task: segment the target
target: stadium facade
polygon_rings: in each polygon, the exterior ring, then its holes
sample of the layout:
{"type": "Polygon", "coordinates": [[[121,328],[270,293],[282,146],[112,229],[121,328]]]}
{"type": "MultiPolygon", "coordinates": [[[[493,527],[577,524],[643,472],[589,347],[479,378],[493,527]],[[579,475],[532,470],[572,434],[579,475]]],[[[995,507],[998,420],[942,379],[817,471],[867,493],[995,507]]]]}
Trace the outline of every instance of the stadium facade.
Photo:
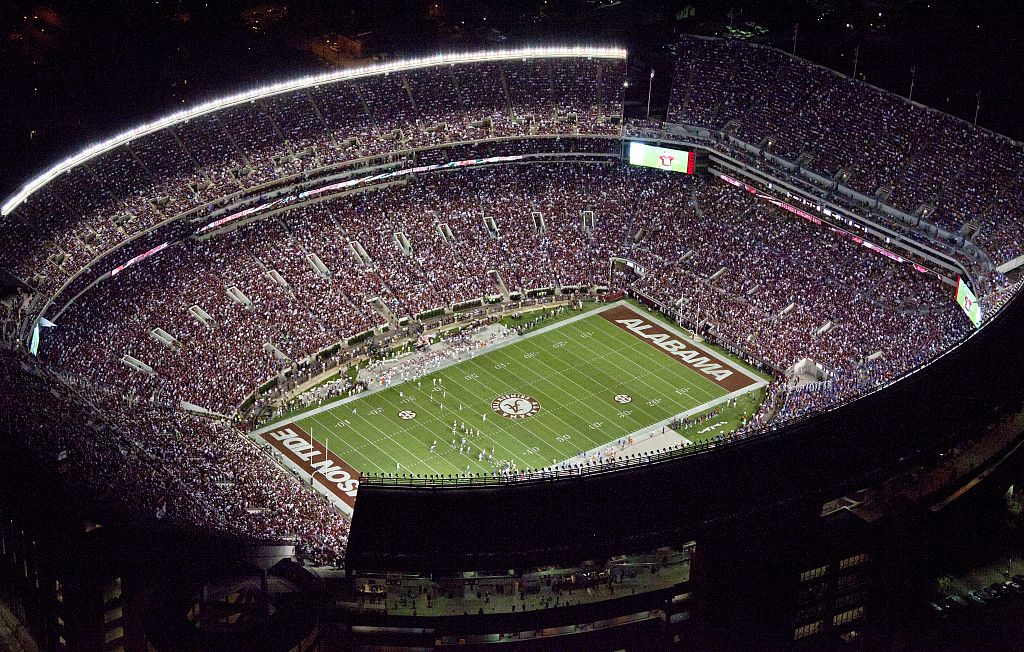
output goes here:
{"type": "Polygon", "coordinates": [[[915,583],[946,543],[931,534],[968,512],[981,519],[1019,471],[1021,389],[1011,382],[1024,354],[1012,345],[1022,315],[1014,277],[1021,262],[1024,150],[1016,143],[770,49],[714,39],[683,39],[666,121],[623,121],[626,52],[612,48],[549,48],[435,57],[283,83],[211,102],[102,142],[44,172],[4,204],[2,267],[20,284],[4,320],[9,459],[28,460],[5,494],[33,496],[3,509],[0,562],[9,602],[47,648],[160,649],[186,637],[194,646],[340,649],[472,647],[635,649],[874,645],[921,587],[915,583]],[[362,476],[351,521],[247,432],[269,419],[278,400],[324,370],[349,364],[412,333],[620,291],[783,380],[811,368],[809,383],[773,382],[764,406],[728,438],[611,461],[452,477],[362,476]],[[962,281],[982,304],[982,327],[975,329],[953,300],[962,281]],[[635,143],[663,149],[648,161],[669,171],[627,167],[635,143]],[[17,491],[34,476],[61,493],[17,491]]]}

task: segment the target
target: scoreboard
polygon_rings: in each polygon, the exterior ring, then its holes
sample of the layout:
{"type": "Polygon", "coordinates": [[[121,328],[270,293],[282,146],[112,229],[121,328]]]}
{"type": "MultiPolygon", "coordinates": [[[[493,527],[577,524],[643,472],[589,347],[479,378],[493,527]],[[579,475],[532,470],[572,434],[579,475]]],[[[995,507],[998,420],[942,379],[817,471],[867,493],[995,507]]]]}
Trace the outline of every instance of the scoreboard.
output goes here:
{"type": "Polygon", "coordinates": [[[647,167],[684,173],[693,174],[695,169],[695,152],[654,146],[639,142],[631,141],[629,145],[629,161],[631,165],[647,167]]]}
{"type": "Polygon", "coordinates": [[[956,300],[970,320],[976,328],[980,326],[982,318],[981,307],[976,297],[964,281],[959,276],[956,293],[956,300]]]}

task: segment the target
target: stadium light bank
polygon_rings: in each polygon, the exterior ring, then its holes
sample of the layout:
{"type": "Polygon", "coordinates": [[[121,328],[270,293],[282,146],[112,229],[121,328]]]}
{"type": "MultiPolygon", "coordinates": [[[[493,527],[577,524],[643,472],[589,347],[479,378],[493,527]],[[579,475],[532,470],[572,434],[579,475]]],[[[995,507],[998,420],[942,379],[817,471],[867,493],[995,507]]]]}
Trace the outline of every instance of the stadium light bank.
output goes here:
{"type": "Polygon", "coordinates": [[[7,199],[0,210],[0,215],[6,216],[32,194],[63,173],[99,155],[131,140],[217,110],[254,100],[317,85],[440,65],[541,58],[585,58],[626,59],[627,50],[616,47],[575,46],[549,46],[443,54],[407,59],[332,72],[305,76],[272,84],[216,99],[179,111],[121,133],[104,141],[93,144],[54,165],[28,182],[16,193],[7,199]]]}

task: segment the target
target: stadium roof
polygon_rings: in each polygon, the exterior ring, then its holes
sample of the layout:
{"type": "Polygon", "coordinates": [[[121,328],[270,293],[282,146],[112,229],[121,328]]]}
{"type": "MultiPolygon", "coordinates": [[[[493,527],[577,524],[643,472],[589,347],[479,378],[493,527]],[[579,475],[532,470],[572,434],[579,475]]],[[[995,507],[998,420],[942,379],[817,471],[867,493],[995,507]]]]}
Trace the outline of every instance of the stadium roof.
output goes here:
{"type": "Polygon", "coordinates": [[[568,46],[553,46],[443,54],[400,60],[302,77],[275,83],[215,99],[162,117],[91,145],[54,165],[28,182],[4,202],[0,214],[6,216],[33,193],[63,173],[92,158],[134,139],[204,114],[242,103],[311,86],[438,65],[539,58],[557,58],[561,57],[623,59],[628,55],[625,49],[614,47],[568,46]]]}

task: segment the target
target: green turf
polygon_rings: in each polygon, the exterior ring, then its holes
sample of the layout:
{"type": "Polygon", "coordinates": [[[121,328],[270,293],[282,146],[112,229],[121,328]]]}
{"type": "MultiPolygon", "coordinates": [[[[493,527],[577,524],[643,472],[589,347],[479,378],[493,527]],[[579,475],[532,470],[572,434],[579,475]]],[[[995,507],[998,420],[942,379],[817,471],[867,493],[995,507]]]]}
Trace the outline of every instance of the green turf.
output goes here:
{"type": "MultiPolygon", "coordinates": [[[[520,469],[547,467],[725,395],[725,389],[595,314],[525,338],[413,381],[388,388],[317,414],[301,416],[295,421],[359,471],[374,473],[456,474],[468,472],[489,474],[504,460],[514,461],[520,469]],[[522,393],[536,398],[541,405],[540,413],[525,419],[506,419],[491,410],[492,399],[505,393],[522,393]],[[466,437],[473,450],[466,455],[451,446],[453,420],[479,430],[481,435],[466,437]],[[479,451],[489,452],[494,448],[494,461],[478,461],[479,451]],[[624,405],[613,400],[616,394],[629,394],[633,401],[624,405]],[[405,409],[415,411],[416,418],[404,421],[398,414],[405,409]],[[442,391],[431,392],[434,377],[440,379],[442,391]],[[436,452],[428,450],[436,438],[436,452]]],[[[727,420],[733,428],[741,410],[752,412],[759,393],[741,397],[742,405],[712,422],[727,420]]],[[[725,432],[726,428],[698,435],[699,428],[692,428],[682,434],[695,442],[725,432]]]]}

